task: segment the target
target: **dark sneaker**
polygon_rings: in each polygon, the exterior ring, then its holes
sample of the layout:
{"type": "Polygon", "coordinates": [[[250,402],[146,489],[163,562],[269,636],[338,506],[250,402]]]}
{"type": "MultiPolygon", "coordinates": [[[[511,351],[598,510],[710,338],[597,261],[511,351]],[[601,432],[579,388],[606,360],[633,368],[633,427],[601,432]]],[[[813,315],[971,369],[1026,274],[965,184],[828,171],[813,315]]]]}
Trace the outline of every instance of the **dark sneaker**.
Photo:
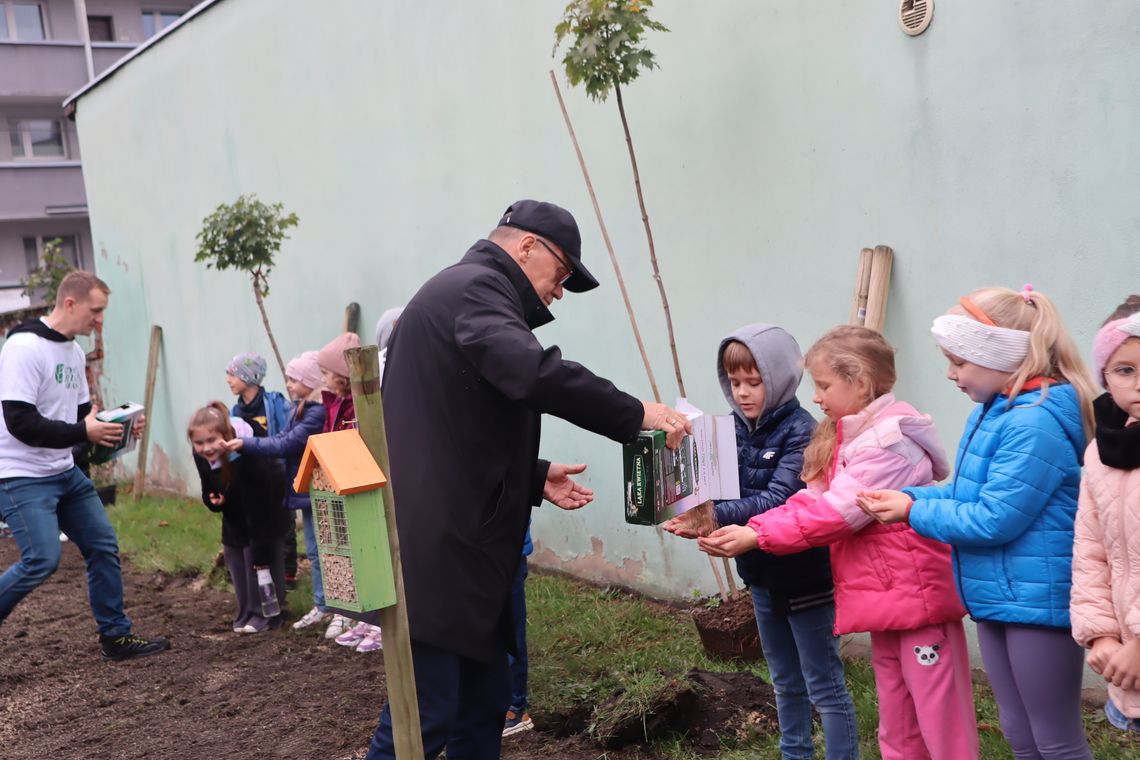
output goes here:
{"type": "Polygon", "coordinates": [[[120,636],[106,636],[100,635],[100,646],[103,659],[116,661],[147,656],[165,651],[170,648],[170,642],[166,638],[158,637],[148,639],[132,634],[120,636]]]}
{"type": "Polygon", "coordinates": [[[529,715],[526,711],[512,707],[507,712],[502,736],[507,737],[525,731],[533,729],[533,723],[529,715]]]}

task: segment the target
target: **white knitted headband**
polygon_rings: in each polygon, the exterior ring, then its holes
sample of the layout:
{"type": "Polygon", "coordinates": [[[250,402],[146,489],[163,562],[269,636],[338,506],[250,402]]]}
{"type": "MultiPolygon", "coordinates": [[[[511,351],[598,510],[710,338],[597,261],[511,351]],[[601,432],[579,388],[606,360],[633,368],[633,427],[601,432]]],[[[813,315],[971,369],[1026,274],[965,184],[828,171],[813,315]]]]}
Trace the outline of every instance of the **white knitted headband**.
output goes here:
{"type": "Polygon", "coordinates": [[[942,349],[964,360],[987,368],[1005,372],[1013,372],[1019,368],[1028,354],[1030,342],[1030,332],[983,324],[970,317],[959,315],[944,315],[936,318],[931,329],[936,341],[942,349]]]}

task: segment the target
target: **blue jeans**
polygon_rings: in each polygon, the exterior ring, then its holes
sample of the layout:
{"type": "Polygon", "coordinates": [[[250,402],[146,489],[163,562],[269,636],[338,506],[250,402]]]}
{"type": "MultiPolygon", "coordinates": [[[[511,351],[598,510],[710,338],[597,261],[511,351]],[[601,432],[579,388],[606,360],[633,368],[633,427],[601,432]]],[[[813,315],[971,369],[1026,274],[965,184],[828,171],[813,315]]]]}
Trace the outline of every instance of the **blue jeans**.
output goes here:
{"type": "Polygon", "coordinates": [[[834,605],[821,606],[785,617],[774,613],[770,596],[766,588],[752,587],[752,593],[760,639],[774,688],[781,736],[780,747],[784,760],[810,760],[813,756],[812,727],[812,705],[820,715],[825,740],[827,760],[856,760],[859,756],[858,736],[853,702],[844,682],[844,667],[839,655],[838,638],[833,635],[834,605]]]}
{"type": "MultiPolygon", "coordinates": [[[[426,758],[437,758],[445,748],[448,760],[496,760],[500,758],[503,726],[510,690],[505,648],[487,661],[475,660],[412,640],[411,646],[424,752],[426,758]]],[[[385,705],[379,723],[365,760],[395,760],[390,705],[385,705]]]]}
{"type": "Polygon", "coordinates": [[[92,483],[77,467],[61,474],[40,478],[23,477],[0,481],[0,519],[9,524],[20,551],[20,558],[0,576],[0,621],[4,621],[21,599],[45,581],[58,567],[61,557],[59,533],[63,530],[85,558],[90,603],[100,634],[107,636],[128,635],[131,631],[131,622],[123,611],[123,587],[116,535],[92,483]]]}
{"type": "Polygon", "coordinates": [[[528,704],[528,665],[526,631],[527,627],[527,615],[525,589],[525,582],[528,575],[528,564],[526,556],[522,556],[511,591],[511,599],[515,628],[515,637],[518,656],[508,655],[511,677],[512,696],[510,706],[521,713],[526,711],[528,704]]]}
{"type": "Polygon", "coordinates": [[[320,563],[318,543],[315,528],[312,508],[301,508],[304,541],[306,554],[311,564],[311,570],[312,592],[315,606],[323,612],[327,611],[323,587],[323,580],[320,563]]]}
{"type": "Polygon", "coordinates": [[[1104,709],[1108,722],[1116,728],[1123,731],[1130,732],[1140,732],[1140,718],[1130,718],[1123,713],[1110,699],[1107,699],[1104,709]]]}

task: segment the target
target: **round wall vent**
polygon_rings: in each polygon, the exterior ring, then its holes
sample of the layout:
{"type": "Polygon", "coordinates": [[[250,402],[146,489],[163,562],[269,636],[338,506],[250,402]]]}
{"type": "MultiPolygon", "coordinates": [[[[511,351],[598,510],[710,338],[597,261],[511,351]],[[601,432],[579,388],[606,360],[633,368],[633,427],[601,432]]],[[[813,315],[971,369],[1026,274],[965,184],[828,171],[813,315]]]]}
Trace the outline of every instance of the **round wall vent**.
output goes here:
{"type": "Polygon", "coordinates": [[[931,22],[934,10],[934,0],[901,0],[899,10],[899,22],[905,34],[912,36],[916,36],[924,32],[931,22]]]}

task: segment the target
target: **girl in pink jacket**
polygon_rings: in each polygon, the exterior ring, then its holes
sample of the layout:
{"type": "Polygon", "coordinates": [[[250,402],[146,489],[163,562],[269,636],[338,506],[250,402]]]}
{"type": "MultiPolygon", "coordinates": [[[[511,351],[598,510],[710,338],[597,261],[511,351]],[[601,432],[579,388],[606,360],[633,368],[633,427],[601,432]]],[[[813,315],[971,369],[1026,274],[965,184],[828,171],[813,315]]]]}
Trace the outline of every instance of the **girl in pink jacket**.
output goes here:
{"type": "Polygon", "coordinates": [[[1090,649],[1086,662],[1108,682],[1109,698],[1104,709],[1110,723],[1123,730],[1140,731],[1140,296],[1132,296],[1114,312],[1096,335],[1093,352],[1097,375],[1108,392],[1094,402],[1095,437],[1086,450],[1075,529],[1070,610],[1073,636],[1079,644],[1090,649]]]}
{"type": "Polygon", "coordinates": [[[714,556],[732,557],[757,549],[776,554],[798,553],[810,547],[829,546],[836,598],[835,634],[870,631],[879,703],[879,741],[883,760],[968,760],[979,755],[968,651],[961,617],[965,614],[953,586],[949,546],[920,536],[904,524],[880,525],[855,503],[860,490],[926,485],[949,474],[947,461],[931,419],[890,395],[895,381],[894,350],[879,333],[862,327],[842,326],[830,330],[808,351],[804,362],[815,383],[815,401],[826,416],[805,453],[803,480],[809,485],[782,506],[752,518],[746,526],[726,526],[699,540],[701,549],[714,556]]]}

